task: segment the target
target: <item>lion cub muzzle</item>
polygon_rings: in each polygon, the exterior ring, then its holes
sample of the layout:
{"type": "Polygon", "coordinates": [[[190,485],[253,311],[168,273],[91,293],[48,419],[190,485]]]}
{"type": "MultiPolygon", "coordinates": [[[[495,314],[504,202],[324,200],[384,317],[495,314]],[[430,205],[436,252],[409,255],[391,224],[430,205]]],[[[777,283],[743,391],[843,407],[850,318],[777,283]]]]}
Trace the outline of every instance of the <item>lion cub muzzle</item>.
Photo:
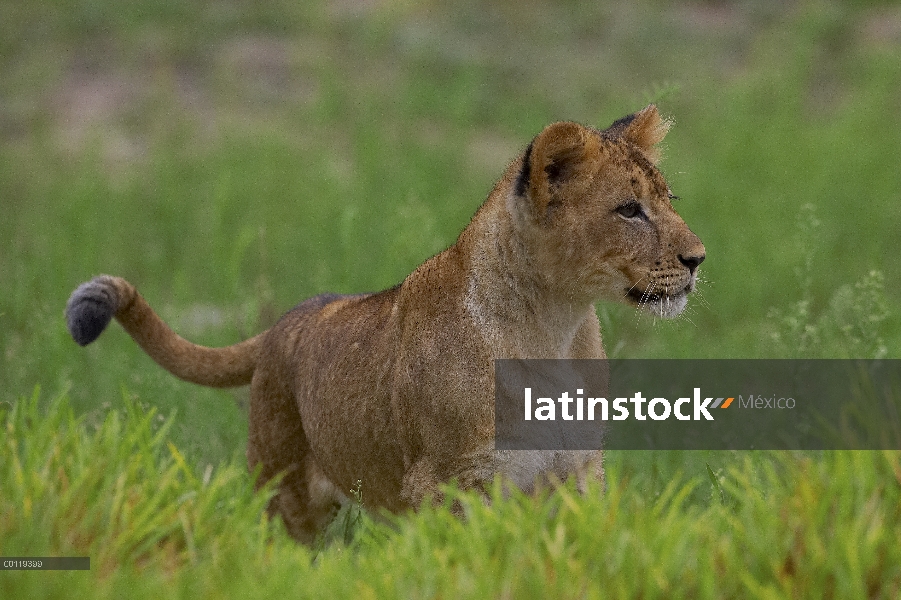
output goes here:
{"type": "Polygon", "coordinates": [[[698,268],[706,257],[703,246],[692,233],[697,241],[690,252],[676,255],[675,260],[669,260],[665,266],[652,268],[626,291],[626,298],[639,308],[664,318],[672,318],[681,314],[687,305],[687,297],[696,288],[698,268]]]}

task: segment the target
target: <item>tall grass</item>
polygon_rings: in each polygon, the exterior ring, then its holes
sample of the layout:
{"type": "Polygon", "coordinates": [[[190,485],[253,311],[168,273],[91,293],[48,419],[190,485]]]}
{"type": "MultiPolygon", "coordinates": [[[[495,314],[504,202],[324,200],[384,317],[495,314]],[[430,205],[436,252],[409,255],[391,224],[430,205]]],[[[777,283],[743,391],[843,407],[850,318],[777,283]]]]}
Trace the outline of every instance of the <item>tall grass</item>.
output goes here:
{"type": "MultiPolygon", "coordinates": [[[[54,398],[43,411],[38,408],[39,391],[3,410],[4,442],[0,536],[3,555],[90,555],[93,570],[105,575],[124,565],[189,565],[197,561],[199,548],[208,553],[235,544],[245,546],[254,539],[264,545],[269,536],[270,525],[262,514],[268,494],[254,494],[245,468],[231,463],[205,469],[201,474],[188,465],[182,453],[167,439],[174,420],[162,418],[154,409],[144,410],[128,396],[123,398],[123,409],[110,411],[101,422],[93,426],[75,416],[66,397],[54,398]]],[[[255,551],[264,552],[265,545],[255,551]]]]}
{"type": "Polygon", "coordinates": [[[450,489],[444,506],[424,505],[418,513],[376,519],[349,509],[332,525],[331,540],[312,550],[294,545],[278,522],[271,524],[262,512],[269,492],[253,494],[242,466],[232,463],[199,472],[187,464],[178,448],[166,440],[171,422],[128,401],[96,427],[74,416],[66,398],[56,398],[40,411],[36,394],[0,411],[0,424],[7,434],[0,474],[0,555],[91,556],[91,573],[2,572],[0,587],[6,597],[88,594],[92,597],[158,597],[159,592],[178,597],[269,597],[275,593],[303,597],[553,597],[742,597],[893,598],[901,591],[901,455],[897,452],[823,452],[814,456],[785,453],[732,453],[732,462],[704,476],[670,475],[660,494],[647,495],[617,466],[609,468],[606,492],[594,485],[582,496],[571,485],[537,497],[492,490],[489,501],[450,489]],[[448,506],[455,501],[461,503],[465,517],[454,516],[448,506]]]}

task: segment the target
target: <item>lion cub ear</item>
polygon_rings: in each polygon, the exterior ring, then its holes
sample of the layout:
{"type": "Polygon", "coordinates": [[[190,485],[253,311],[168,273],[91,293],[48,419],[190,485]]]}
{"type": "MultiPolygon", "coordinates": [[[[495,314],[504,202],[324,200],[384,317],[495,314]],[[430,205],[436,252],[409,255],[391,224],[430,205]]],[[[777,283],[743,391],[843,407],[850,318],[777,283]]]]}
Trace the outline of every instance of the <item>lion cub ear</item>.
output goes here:
{"type": "Polygon", "coordinates": [[[641,148],[650,160],[656,163],[660,157],[659,151],[656,147],[664,138],[670,127],[672,122],[661,117],[655,105],[651,104],[640,111],[617,120],[602,133],[609,138],[620,139],[630,142],[641,148]]]}
{"type": "Polygon", "coordinates": [[[599,153],[600,139],[596,132],[576,123],[570,122],[557,122],[546,127],[532,142],[526,151],[516,186],[517,195],[524,196],[528,192],[531,199],[534,217],[541,222],[546,223],[554,209],[562,203],[564,197],[588,178],[582,176],[596,164],[599,153]]]}

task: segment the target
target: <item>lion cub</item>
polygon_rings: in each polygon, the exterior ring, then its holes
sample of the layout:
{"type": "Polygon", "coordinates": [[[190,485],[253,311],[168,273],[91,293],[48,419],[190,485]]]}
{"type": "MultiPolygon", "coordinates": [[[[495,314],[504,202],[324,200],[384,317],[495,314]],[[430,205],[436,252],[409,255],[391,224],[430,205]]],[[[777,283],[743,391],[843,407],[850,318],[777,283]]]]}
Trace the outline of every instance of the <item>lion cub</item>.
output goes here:
{"type": "Polygon", "coordinates": [[[68,330],[80,346],[94,341],[114,316],[131,336],[158,364],[184,380],[216,388],[252,384],[247,455],[250,469],[261,467],[260,484],[285,472],[269,511],[280,514],[293,537],[310,542],[357,480],[362,480],[368,505],[398,511],[417,506],[427,497],[437,497],[439,484],[455,478],[462,487],[480,487],[500,474],[527,491],[545,477],[602,477],[601,452],[494,451],[494,360],[500,358],[605,358],[594,302],[603,299],[629,303],[668,318],[680,314],[693,287],[706,249],[671,206],[672,193],[656,165],[656,148],[670,126],[651,105],[602,131],[565,121],[547,126],[510,165],[453,246],[424,262],[398,286],[378,293],[344,296],[325,294],[302,302],[269,330],[233,346],[215,349],[194,345],[175,334],[126,280],[103,274],[76,288],[66,306],[68,330]]]}

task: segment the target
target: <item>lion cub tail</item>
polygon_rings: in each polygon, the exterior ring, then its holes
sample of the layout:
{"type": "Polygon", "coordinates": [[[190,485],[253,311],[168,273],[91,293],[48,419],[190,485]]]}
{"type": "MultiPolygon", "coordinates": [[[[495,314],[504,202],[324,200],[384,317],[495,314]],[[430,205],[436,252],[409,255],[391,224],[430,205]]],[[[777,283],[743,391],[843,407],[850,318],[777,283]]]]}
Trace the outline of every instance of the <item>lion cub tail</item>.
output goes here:
{"type": "Polygon", "coordinates": [[[222,348],[212,348],[196,345],[185,340],[172,331],[137,292],[133,285],[119,277],[101,275],[79,286],[71,295],[66,305],[65,315],[69,332],[79,345],[84,346],[98,338],[113,316],[146,353],[165,369],[183,380],[211,387],[230,387],[249,384],[257,364],[263,333],[235,345],[222,348]]]}

